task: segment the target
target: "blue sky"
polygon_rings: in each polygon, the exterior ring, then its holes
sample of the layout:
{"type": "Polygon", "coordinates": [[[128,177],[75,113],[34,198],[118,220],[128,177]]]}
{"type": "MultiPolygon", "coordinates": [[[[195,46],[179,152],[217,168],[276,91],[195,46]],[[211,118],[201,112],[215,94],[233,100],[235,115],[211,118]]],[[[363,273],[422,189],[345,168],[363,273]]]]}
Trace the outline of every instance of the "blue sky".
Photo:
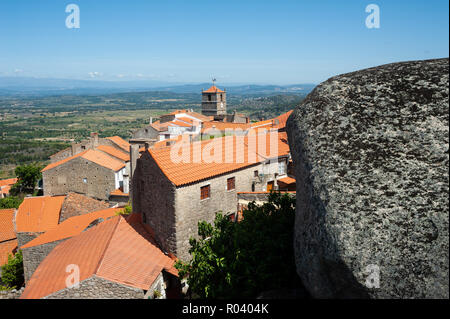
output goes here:
{"type": "Polygon", "coordinates": [[[112,80],[149,79],[172,82],[208,82],[213,74],[220,83],[318,83],[334,75],[391,62],[444,57],[449,57],[449,5],[447,0],[410,1],[398,0],[287,1],[242,0],[213,1],[193,0],[189,1],[87,0],[0,0],[0,76],[24,76],[112,80]],[[365,27],[366,6],[373,3],[380,7],[380,29],[369,29],[365,27]],[[66,29],[66,5],[76,3],[80,9],[80,29],[66,29]]]}

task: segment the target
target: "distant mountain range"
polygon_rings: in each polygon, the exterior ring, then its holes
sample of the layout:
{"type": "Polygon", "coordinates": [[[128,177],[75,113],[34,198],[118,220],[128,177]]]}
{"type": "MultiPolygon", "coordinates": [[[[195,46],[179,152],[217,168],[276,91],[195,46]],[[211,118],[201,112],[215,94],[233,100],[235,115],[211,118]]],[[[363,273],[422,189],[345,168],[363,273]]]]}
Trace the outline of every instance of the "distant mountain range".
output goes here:
{"type": "MultiPolygon", "coordinates": [[[[60,95],[74,94],[78,95],[93,94],[102,94],[128,92],[149,91],[158,91],[180,93],[200,93],[202,89],[206,89],[210,87],[211,83],[190,84],[182,83],[170,83],[158,81],[145,80],[137,81],[111,81],[89,80],[56,79],[48,78],[14,77],[0,77],[0,96],[37,96],[60,95]]],[[[247,84],[243,85],[229,84],[218,84],[219,87],[234,95],[246,95],[295,94],[307,94],[317,85],[313,84],[273,85],[267,85],[247,84]]]]}

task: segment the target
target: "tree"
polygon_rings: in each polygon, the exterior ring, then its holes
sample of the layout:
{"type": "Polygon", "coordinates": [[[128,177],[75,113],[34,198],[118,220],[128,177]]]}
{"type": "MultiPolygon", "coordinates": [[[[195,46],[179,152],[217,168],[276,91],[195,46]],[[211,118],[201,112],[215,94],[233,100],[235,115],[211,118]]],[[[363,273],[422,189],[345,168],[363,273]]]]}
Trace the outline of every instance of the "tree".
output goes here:
{"type": "Polygon", "coordinates": [[[21,193],[27,193],[31,194],[34,193],[37,182],[43,177],[41,171],[42,167],[38,165],[32,164],[28,165],[24,165],[16,167],[15,174],[18,180],[15,184],[11,187],[10,192],[11,195],[17,195],[21,193]]]}
{"type": "Polygon", "coordinates": [[[21,249],[14,256],[8,255],[8,263],[2,266],[2,275],[1,279],[4,284],[12,289],[18,289],[22,287],[24,283],[24,278],[23,259],[21,249]]]}
{"type": "Polygon", "coordinates": [[[178,260],[175,267],[179,270],[180,277],[187,277],[187,282],[192,292],[203,298],[253,298],[263,291],[285,288],[294,288],[301,285],[297,276],[294,258],[293,237],[295,210],[295,199],[288,194],[270,193],[268,202],[260,206],[250,203],[248,209],[244,211],[244,219],[237,224],[221,214],[217,214],[213,225],[205,222],[199,222],[198,227],[199,239],[190,238],[190,252],[192,259],[188,264],[178,260]]]}
{"type": "Polygon", "coordinates": [[[0,199],[0,209],[9,208],[18,208],[22,202],[23,200],[23,198],[14,196],[10,196],[5,198],[0,199]]]}

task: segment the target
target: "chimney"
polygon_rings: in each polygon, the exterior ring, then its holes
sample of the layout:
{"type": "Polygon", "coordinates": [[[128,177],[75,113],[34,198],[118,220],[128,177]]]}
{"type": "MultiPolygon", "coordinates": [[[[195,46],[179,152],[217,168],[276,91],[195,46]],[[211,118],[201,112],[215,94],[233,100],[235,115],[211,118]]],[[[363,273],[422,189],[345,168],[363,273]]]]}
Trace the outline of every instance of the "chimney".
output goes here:
{"type": "Polygon", "coordinates": [[[149,143],[147,142],[145,142],[144,146],[145,144],[145,151],[148,151],[149,147],[149,143]]]}
{"type": "Polygon", "coordinates": [[[99,141],[98,134],[97,132],[91,132],[91,138],[93,146],[93,147],[97,147],[99,145],[99,141]]]}
{"type": "Polygon", "coordinates": [[[150,124],[151,125],[153,121],[153,117],[150,117],[149,125],[150,124]]]}
{"type": "Polygon", "coordinates": [[[77,153],[77,144],[74,142],[71,143],[71,148],[72,156],[76,155],[77,153]]]}

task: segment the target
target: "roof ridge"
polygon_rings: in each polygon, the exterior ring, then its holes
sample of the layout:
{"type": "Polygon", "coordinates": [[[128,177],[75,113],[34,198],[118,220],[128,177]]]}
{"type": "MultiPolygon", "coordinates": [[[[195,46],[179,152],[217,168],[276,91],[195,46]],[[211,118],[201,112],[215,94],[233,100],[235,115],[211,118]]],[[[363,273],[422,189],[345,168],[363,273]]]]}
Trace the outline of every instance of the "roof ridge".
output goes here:
{"type": "Polygon", "coordinates": [[[107,243],[104,248],[102,253],[99,259],[99,261],[93,273],[93,275],[97,275],[97,273],[99,270],[102,264],[104,257],[114,235],[120,222],[122,218],[122,217],[120,214],[118,217],[118,221],[117,221],[115,226],[111,233],[110,238],[109,238],[107,243]]]}
{"type": "Polygon", "coordinates": [[[58,161],[53,163],[48,164],[46,167],[41,170],[41,172],[48,170],[46,169],[51,169],[58,166],[62,164],[70,161],[87,153],[90,149],[84,151],[71,156],[58,161]],[[51,168],[48,168],[49,167],[51,168]]]}

